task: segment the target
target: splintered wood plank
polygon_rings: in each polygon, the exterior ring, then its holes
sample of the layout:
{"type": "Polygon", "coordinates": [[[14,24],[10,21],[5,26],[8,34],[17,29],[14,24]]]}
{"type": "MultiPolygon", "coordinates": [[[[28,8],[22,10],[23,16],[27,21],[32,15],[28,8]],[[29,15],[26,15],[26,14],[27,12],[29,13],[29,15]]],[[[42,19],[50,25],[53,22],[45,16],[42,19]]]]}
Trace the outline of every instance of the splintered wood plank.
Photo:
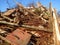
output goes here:
{"type": "Polygon", "coordinates": [[[55,40],[54,41],[55,45],[60,45],[59,40],[60,42],[60,36],[58,24],[56,13],[56,11],[57,10],[53,9],[53,15],[54,23],[53,21],[54,25],[53,24],[54,28],[53,26],[54,30],[53,32],[54,34],[54,38],[55,40]]]}
{"type": "Polygon", "coordinates": [[[34,29],[36,29],[32,31],[34,31],[43,30],[41,31],[53,32],[53,30],[51,30],[39,27],[33,26],[26,25],[22,25],[22,27],[34,29]]]}
{"type": "Polygon", "coordinates": [[[16,9],[12,9],[10,10],[6,11],[8,12],[3,13],[4,16],[8,16],[14,12],[15,10],[16,9]]]}

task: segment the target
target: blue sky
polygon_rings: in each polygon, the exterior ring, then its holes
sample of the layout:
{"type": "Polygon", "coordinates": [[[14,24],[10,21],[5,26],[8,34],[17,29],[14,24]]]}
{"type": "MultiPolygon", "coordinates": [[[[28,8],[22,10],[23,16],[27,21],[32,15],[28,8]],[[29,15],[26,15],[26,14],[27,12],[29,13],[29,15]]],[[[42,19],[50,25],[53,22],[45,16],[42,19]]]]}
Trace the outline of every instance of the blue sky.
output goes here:
{"type": "MultiPolygon", "coordinates": [[[[49,2],[52,2],[52,6],[58,10],[56,11],[60,11],[60,0],[16,0],[16,1],[21,3],[25,6],[26,6],[30,3],[35,2],[35,3],[39,1],[41,3],[43,3],[41,4],[47,7],[49,6],[49,2]]],[[[0,0],[0,10],[3,11],[1,12],[6,11],[7,7],[8,9],[10,4],[10,8],[11,8],[16,6],[15,2],[12,0],[8,0],[9,3],[9,5],[7,4],[7,0],[0,0]]]]}

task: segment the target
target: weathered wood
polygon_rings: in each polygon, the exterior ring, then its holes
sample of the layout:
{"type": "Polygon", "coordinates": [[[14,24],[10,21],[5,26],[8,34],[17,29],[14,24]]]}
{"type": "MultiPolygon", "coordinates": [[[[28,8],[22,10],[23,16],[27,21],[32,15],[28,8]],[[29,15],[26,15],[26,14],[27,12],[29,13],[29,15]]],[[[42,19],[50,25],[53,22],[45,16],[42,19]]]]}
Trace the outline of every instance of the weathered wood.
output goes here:
{"type": "Polygon", "coordinates": [[[48,22],[48,21],[41,16],[40,16],[36,18],[41,18],[45,23],[48,22]]]}
{"type": "Polygon", "coordinates": [[[49,24],[50,27],[50,30],[53,30],[53,22],[52,11],[52,5],[50,1],[49,6],[49,11],[50,13],[49,22],[50,26],[49,24]]]}
{"type": "Polygon", "coordinates": [[[54,28],[54,32],[53,30],[54,36],[54,44],[56,45],[60,45],[59,40],[60,42],[60,36],[58,24],[56,13],[56,11],[57,10],[53,9],[53,15],[54,23],[53,21],[54,25],[53,24],[54,28]]]}
{"type": "Polygon", "coordinates": [[[46,7],[45,7],[39,2],[38,1],[37,6],[41,8],[41,7],[45,10],[47,10],[46,7]]]}
{"type": "Polygon", "coordinates": [[[5,19],[6,19],[10,21],[12,21],[14,20],[10,18],[3,15],[0,15],[5,19]]]}
{"type": "Polygon", "coordinates": [[[22,25],[22,27],[28,28],[35,29],[34,31],[43,30],[41,31],[53,32],[52,30],[47,29],[39,27],[33,26],[26,25],[22,25]]]}
{"type": "Polygon", "coordinates": [[[18,3],[16,4],[20,6],[18,7],[20,7],[27,11],[33,15],[36,17],[34,18],[40,18],[44,21],[46,22],[46,20],[44,18],[40,17],[34,13],[27,9],[22,6],[22,5],[18,3]]]}
{"type": "Polygon", "coordinates": [[[12,23],[4,21],[0,21],[1,24],[5,24],[17,26],[19,25],[15,23],[12,23]]]}
{"type": "Polygon", "coordinates": [[[25,8],[24,8],[22,4],[16,3],[19,7],[25,10],[35,16],[39,16],[35,14],[29,10],[25,8]]]}
{"type": "Polygon", "coordinates": [[[1,29],[0,28],[0,33],[5,33],[7,31],[5,31],[1,29]]]}
{"type": "Polygon", "coordinates": [[[53,39],[53,45],[55,45],[54,42],[54,37],[53,26],[54,22],[53,24],[53,20],[52,9],[52,5],[50,1],[49,6],[49,15],[50,13],[49,17],[50,15],[49,20],[49,26],[51,31],[52,29],[53,35],[52,33],[53,37],[52,36],[53,39]]]}
{"type": "MultiPolygon", "coordinates": [[[[48,21],[41,17],[37,15],[29,10],[25,8],[24,7],[23,5],[19,3],[14,0],[14,1],[19,7],[20,8],[24,9],[25,10],[31,14],[35,16],[35,18],[41,18],[43,21],[48,22],[48,21]]],[[[46,7],[41,6],[46,10],[48,10],[44,8],[46,7]]]]}
{"type": "Polygon", "coordinates": [[[1,39],[5,41],[6,41],[6,42],[11,44],[11,42],[2,36],[0,34],[0,39],[1,39]]]}
{"type": "Polygon", "coordinates": [[[7,16],[11,15],[14,11],[15,13],[15,9],[11,9],[9,10],[2,14],[2,15],[7,16]]]}

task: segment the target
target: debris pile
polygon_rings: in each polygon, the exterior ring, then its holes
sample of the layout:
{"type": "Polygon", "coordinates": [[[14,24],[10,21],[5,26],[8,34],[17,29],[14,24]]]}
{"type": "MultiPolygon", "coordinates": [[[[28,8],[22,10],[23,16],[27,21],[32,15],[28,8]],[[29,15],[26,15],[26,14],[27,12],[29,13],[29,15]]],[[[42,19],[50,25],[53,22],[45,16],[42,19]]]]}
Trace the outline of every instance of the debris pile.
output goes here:
{"type": "Polygon", "coordinates": [[[47,8],[45,7],[39,3],[37,3],[37,7],[32,7],[34,6],[30,7],[24,7],[20,4],[18,2],[18,7],[13,9],[10,9],[3,13],[0,13],[0,36],[1,34],[0,38],[1,42],[0,40],[1,45],[5,45],[4,41],[5,42],[7,42],[11,44],[12,45],[50,45],[54,44],[53,37],[53,30],[51,30],[50,21],[50,14],[49,9],[45,9],[47,8]],[[17,43],[16,41],[17,39],[17,43]],[[18,29],[20,30],[17,30],[18,29]]]}

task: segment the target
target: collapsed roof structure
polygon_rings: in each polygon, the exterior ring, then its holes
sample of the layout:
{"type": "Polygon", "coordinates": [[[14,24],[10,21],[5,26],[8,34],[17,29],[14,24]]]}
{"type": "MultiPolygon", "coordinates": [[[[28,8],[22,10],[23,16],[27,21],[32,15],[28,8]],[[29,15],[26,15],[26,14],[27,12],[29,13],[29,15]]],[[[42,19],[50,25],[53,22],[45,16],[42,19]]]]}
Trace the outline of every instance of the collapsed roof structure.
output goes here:
{"type": "Polygon", "coordinates": [[[49,9],[45,9],[47,8],[45,7],[39,3],[37,3],[37,7],[33,7],[33,5],[31,9],[31,7],[27,8],[26,8],[20,4],[18,3],[17,2],[18,6],[19,7],[12,9],[8,10],[5,12],[0,14],[0,37],[1,43],[0,41],[1,45],[5,45],[5,42],[7,44],[8,42],[8,45],[54,45],[53,32],[53,25],[51,21],[52,21],[52,18],[51,5],[49,9]]]}

